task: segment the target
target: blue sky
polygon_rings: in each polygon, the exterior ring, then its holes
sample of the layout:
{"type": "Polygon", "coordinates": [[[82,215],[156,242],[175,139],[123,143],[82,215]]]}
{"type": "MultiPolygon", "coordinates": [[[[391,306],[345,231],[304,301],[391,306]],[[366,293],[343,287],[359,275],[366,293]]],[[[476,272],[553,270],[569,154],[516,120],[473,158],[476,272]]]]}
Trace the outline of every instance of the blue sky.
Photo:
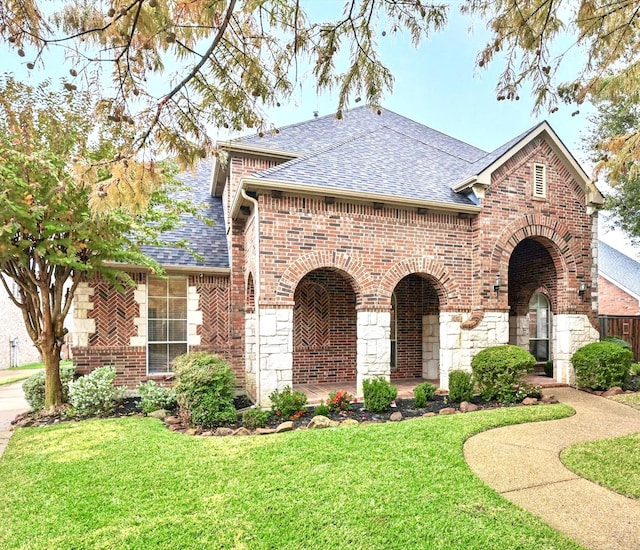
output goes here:
{"type": "MultiPolygon", "coordinates": [[[[502,67],[500,58],[496,58],[487,68],[479,69],[475,61],[488,36],[481,23],[476,22],[471,30],[471,20],[461,17],[453,8],[445,29],[435,34],[417,48],[413,47],[406,35],[388,35],[379,37],[382,59],[395,76],[394,92],[388,94],[382,103],[384,107],[452,136],[489,151],[494,149],[541,121],[546,119],[590,175],[591,169],[581,143],[581,136],[587,132],[589,108],[581,108],[580,115],[572,116],[575,107],[561,105],[556,113],[533,113],[533,101],[527,89],[523,90],[518,101],[496,101],[495,87],[502,67]]],[[[336,93],[317,96],[310,74],[297,89],[291,102],[269,112],[274,125],[281,126],[310,119],[317,110],[321,116],[333,113],[337,104],[336,93]]],[[[21,78],[39,78],[42,73],[37,73],[30,77],[24,66],[30,57],[18,58],[13,54],[10,58],[0,48],[0,71],[14,71],[21,78]]],[[[344,4],[344,0],[314,0],[310,5],[316,17],[335,17],[344,4]]],[[[611,245],[628,254],[635,255],[625,236],[607,229],[606,224],[601,223],[600,237],[611,245]]],[[[46,75],[56,76],[67,73],[68,67],[61,67],[55,56],[47,65],[46,75]]],[[[571,51],[574,58],[571,69],[578,66],[580,52],[571,51]]],[[[562,75],[568,80],[572,76],[569,72],[562,75]]]]}

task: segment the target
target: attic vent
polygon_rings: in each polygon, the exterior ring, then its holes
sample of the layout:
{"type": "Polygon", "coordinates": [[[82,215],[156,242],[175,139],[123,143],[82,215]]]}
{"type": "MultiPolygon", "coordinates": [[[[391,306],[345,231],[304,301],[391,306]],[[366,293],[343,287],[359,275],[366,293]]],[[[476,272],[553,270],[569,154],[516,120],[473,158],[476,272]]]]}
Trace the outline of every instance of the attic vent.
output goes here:
{"type": "Polygon", "coordinates": [[[538,164],[534,164],[533,185],[533,196],[542,198],[546,197],[546,166],[542,164],[538,164]]]}

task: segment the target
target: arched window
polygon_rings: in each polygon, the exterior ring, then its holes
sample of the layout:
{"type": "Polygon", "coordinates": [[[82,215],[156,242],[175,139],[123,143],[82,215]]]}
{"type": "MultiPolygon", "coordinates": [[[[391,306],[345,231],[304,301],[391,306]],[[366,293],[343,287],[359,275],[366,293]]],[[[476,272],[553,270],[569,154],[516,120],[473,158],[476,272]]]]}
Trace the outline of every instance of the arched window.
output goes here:
{"type": "Polygon", "coordinates": [[[550,311],[548,298],[540,293],[534,293],[529,302],[529,349],[532,355],[536,358],[537,362],[547,362],[550,358],[549,354],[550,326],[550,311]]]}
{"type": "Polygon", "coordinates": [[[391,369],[397,369],[397,318],[396,320],[397,312],[397,301],[395,291],[391,297],[390,327],[391,355],[391,369]]]}

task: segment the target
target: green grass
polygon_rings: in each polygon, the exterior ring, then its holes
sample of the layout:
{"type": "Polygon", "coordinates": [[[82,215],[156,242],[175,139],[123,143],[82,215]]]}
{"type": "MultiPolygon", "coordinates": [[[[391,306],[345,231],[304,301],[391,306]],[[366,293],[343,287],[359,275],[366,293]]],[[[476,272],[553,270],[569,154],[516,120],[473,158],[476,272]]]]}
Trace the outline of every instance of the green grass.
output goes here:
{"type": "MultiPolygon", "coordinates": [[[[44,364],[40,362],[38,363],[32,363],[16,367],[12,367],[7,370],[15,375],[14,376],[0,380],[0,386],[9,384],[27,379],[35,373],[31,371],[44,369],[44,364]]],[[[61,361],[60,365],[70,365],[74,363],[70,360],[68,361],[61,361]]]]}
{"type": "MultiPolygon", "coordinates": [[[[44,364],[41,362],[35,362],[15,367],[13,367],[9,370],[33,370],[44,369],[44,364]]],[[[70,365],[74,362],[71,360],[67,360],[65,361],[61,361],[60,364],[61,366],[66,365],[70,365]]]]}
{"type": "Polygon", "coordinates": [[[634,393],[626,394],[622,394],[610,397],[610,399],[614,400],[621,403],[631,406],[633,408],[640,410],[640,392],[636,392],[634,393]]]}
{"type": "Polygon", "coordinates": [[[9,378],[1,379],[0,380],[0,386],[9,384],[23,380],[24,380],[32,375],[34,373],[29,373],[27,374],[20,374],[9,378]]]}
{"type": "Polygon", "coordinates": [[[483,484],[468,468],[462,454],[463,443],[471,434],[497,426],[569,416],[573,410],[563,405],[503,409],[393,423],[249,437],[196,438],[170,432],[159,421],[145,417],[65,423],[45,428],[23,428],[16,431],[0,461],[0,547],[4,549],[73,548],[124,549],[168,548],[300,549],[331,548],[377,549],[503,549],[507,548],[574,549],[579,546],[483,484]]]}
{"type": "Polygon", "coordinates": [[[575,445],[564,450],[561,454],[561,460],[566,466],[577,474],[607,488],[632,498],[640,499],[640,470],[638,466],[640,462],[640,432],[632,435],[603,440],[593,441],[575,445]]]}

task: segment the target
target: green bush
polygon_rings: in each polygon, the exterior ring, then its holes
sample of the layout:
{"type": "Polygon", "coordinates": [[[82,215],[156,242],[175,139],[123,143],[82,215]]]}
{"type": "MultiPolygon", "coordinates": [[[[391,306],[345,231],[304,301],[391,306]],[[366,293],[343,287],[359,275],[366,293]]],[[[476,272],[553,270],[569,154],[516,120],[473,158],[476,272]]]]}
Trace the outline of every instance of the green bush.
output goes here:
{"type": "Polygon", "coordinates": [[[575,372],[577,385],[596,390],[606,390],[614,386],[623,386],[627,380],[633,359],[633,355],[631,351],[617,343],[602,341],[585,345],[574,353],[571,359],[575,372]]]}
{"type": "Polygon", "coordinates": [[[486,348],[475,355],[471,363],[474,382],[483,399],[490,401],[496,400],[501,403],[512,403],[518,400],[518,389],[525,375],[533,369],[536,363],[534,356],[527,351],[515,345],[502,345],[486,348]]]}
{"type": "MultiPolygon", "coordinates": [[[[34,412],[40,410],[44,407],[45,397],[45,372],[38,372],[25,380],[22,385],[26,400],[34,412]]],[[[62,365],[60,368],[60,374],[63,396],[63,402],[68,402],[69,398],[68,389],[69,382],[73,380],[75,373],[75,367],[72,365],[62,365]]]]}
{"type": "Polygon", "coordinates": [[[173,389],[157,385],[155,381],[151,380],[139,385],[137,390],[141,397],[141,401],[138,408],[143,412],[147,414],[160,409],[171,410],[177,406],[176,395],[173,389]]]}
{"type": "Polygon", "coordinates": [[[471,373],[461,370],[454,370],[449,373],[449,397],[450,401],[458,403],[465,401],[471,401],[473,397],[473,386],[471,373]]]}
{"type": "Polygon", "coordinates": [[[365,379],[363,382],[364,406],[366,410],[373,412],[382,412],[386,411],[397,396],[397,388],[393,386],[386,379],[379,377],[380,378],[365,379]]]}
{"type": "Polygon", "coordinates": [[[265,427],[269,419],[270,415],[270,411],[264,410],[257,408],[252,408],[245,411],[242,416],[242,422],[245,427],[252,430],[257,428],[261,428],[265,427]]]}
{"type": "Polygon", "coordinates": [[[547,377],[553,377],[553,362],[554,361],[550,360],[544,364],[544,372],[547,377]]]}
{"type": "Polygon", "coordinates": [[[636,376],[640,375],[640,363],[632,363],[630,369],[630,374],[636,376]]]}
{"type": "Polygon", "coordinates": [[[122,401],[126,392],[126,387],[116,387],[114,383],[116,376],[116,369],[112,366],[104,366],[96,369],[90,373],[69,383],[69,401],[76,413],[84,416],[105,415],[111,413],[118,402],[122,401]]]}
{"type": "Polygon", "coordinates": [[[314,415],[317,416],[319,415],[326,416],[330,413],[330,409],[329,408],[324,402],[325,401],[321,401],[321,403],[315,407],[314,411],[314,415]]]}
{"type": "Polygon", "coordinates": [[[221,358],[208,352],[192,352],[177,357],[174,361],[174,372],[176,377],[174,389],[181,416],[190,424],[207,428],[219,426],[234,422],[238,419],[233,400],[235,389],[235,377],[227,362],[221,358]]]}
{"type": "Polygon", "coordinates": [[[414,406],[417,408],[422,408],[426,406],[428,400],[430,400],[435,396],[436,387],[428,382],[423,382],[414,388],[413,392],[414,394],[414,406]]]}
{"type": "Polygon", "coordinates": [[[296,420],[305,415],[306,411],[307,396],[299,391],[292,391],[291,387],[286,386],[282,391],[276,390],[268,396],[272,404],[272,410],[275,415],[283,419],[296,420]]]}
{"type": "Polygon", "coordinates": [[[632,350],[632,347],[630,343],[624,340],[620,337],[618,336],[613,335],[609,336],[606,336],[602,341],[616,344],[626,349],[631,350],[632,350]]]}

